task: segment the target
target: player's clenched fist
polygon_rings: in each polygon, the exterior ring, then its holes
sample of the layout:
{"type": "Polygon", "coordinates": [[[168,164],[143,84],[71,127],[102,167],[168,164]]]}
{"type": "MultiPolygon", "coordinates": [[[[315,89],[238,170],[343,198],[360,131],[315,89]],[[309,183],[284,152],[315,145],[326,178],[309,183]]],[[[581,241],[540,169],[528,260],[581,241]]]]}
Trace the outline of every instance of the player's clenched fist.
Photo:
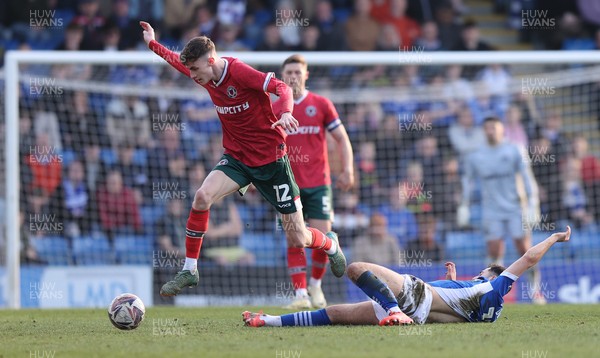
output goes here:
{"type": "Polygon", "coordinates": [[[143,38],[146,44],[149,45],[149,43],[153,40],[155,40],[155,35],[154,30],[148,22],[143,21],[138,22],[143,29],[143,38]]]}
{"type": "Polygon", "coordinates": [[[280,126],[284,129],[289,132],[295,132],[298,128],[299,122],[294,118],[290,112],[286,112],[282,114],[280,119],[276,122],[272,124],[271,128],[276,128],[274,127],[280,126]]]}

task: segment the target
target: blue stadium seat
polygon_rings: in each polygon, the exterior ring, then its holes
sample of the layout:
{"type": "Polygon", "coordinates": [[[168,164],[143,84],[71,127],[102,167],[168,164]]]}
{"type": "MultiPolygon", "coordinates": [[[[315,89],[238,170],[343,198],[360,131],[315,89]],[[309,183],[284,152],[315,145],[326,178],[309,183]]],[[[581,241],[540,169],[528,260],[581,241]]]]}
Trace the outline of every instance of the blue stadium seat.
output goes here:
{"type": "Polygon", "coordinates": [[[50,265],[68,265],[72,264],[72,257],[69,242],[66,238],[58,236],[46,236],[48,237],[30,238],[30,242],[37,252],[40,259],[46,262],[50,265]]]}
{"type": "Polygon", "coordinates": [[[448,232],[446,236],[446,257],[451,260],[466,259],[477,259],[486,256],[486,246],[484,236],[476,232],[448,232]]]}
{"type": "Polygon", "coordinates": [[[103,162],[108,165],[109,165],[113,164],[117,162],[117,154],[110,148],[102,148],[100,153],[100,157],[102,161],[103,162]]]}
{"type": "Polygon", "coordinates": [[[123,235],[121,236],[115,236],[114,243],[115,251],[117,262],[121,264],[143,264],[148,265],[152,263],[152,258],[153,242],[152,237],[139,235],[123,235]]]}
{"type": "Polygon", "coordinates": [[[73,256],[77,265],[103,265],[114,264],[114,256],[109,242],[105,235],[95,236],[96,237],[86,236],[77,238],[73,240],[73,256]]]}
{"type": "Polygon", "coordinates": [[[141,165],[146,165],[147,163],[147,150],[145,149],[136,149],[134,152],[133,158],[132,160],[134,164],[141,165]]]}
{"type": "Polygon", "coordinates": [[[162,205],[151,205],[149,206],[142,206],[140,209],[140,214],[144,228],[144,232],[148,235],[153,235],[155,230],[155,224],[165,213],[165,207],[162,205]]]}
{"type": "Polygon", "coordinates": [[[77,153],[74,151],[69,149],[65,149],[62,153],[63,167],[68,167],[73,160],[77,159],[77,153]]]}

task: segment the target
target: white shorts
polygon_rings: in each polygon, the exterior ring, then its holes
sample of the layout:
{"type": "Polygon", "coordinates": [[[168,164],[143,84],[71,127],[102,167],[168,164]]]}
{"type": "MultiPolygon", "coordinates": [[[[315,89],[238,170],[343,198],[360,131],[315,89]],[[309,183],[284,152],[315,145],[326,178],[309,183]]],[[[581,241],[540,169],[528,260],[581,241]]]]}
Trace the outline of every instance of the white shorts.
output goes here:
{"type": "Polygon", "coordinates": [[[512,239],[521,238],[525,236],[524,226],[520,215],[515,215],[507,219],[484,219],[482,222],[484,234],[486,241],[508,238],[512,239]]]}
{"type": "MultiPolygon", "coordinates": [[[[403,312],[413,319],[416,324],[425,324],[431,308],[433,297],[430,287],[427,285],[420,279],[411,275],[405,274],[403,276],[404,280],[403,291],[396,297],[400,308],[403,312]]],[[[388,313],[379,304],[372,300],[371,299],[376,316],[379,321],[388,316],[388,313]]]]}

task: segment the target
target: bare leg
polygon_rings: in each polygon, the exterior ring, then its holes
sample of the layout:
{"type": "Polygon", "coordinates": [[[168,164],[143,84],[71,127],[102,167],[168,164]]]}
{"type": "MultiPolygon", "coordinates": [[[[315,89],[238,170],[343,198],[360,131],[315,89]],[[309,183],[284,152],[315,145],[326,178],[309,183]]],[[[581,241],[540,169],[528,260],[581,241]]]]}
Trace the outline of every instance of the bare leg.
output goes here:
{"type": "Polygon", "coordinates": [[[326,312],[330,319],[332,324],[349,325],[378,325],[378,320],[375,314],[371,301],[367,301],[353,304],[348,304],[334,305],[326,308],[326,312]]]}

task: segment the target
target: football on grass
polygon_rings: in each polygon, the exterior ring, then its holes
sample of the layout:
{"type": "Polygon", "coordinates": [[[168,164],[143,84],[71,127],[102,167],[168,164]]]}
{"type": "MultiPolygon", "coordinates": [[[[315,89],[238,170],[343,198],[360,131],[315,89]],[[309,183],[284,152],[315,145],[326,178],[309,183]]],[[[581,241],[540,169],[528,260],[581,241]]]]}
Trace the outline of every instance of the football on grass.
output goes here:
{"type": "Polygon", "coordinates": [[[141,299],[135,295],[130,293],[124,293],[114,298],[108,309],[108,315],[110,320],[114,326],[122,330],[132,330],[138,327],[143,321],[145,313],[145,307],[141,299]]]}

